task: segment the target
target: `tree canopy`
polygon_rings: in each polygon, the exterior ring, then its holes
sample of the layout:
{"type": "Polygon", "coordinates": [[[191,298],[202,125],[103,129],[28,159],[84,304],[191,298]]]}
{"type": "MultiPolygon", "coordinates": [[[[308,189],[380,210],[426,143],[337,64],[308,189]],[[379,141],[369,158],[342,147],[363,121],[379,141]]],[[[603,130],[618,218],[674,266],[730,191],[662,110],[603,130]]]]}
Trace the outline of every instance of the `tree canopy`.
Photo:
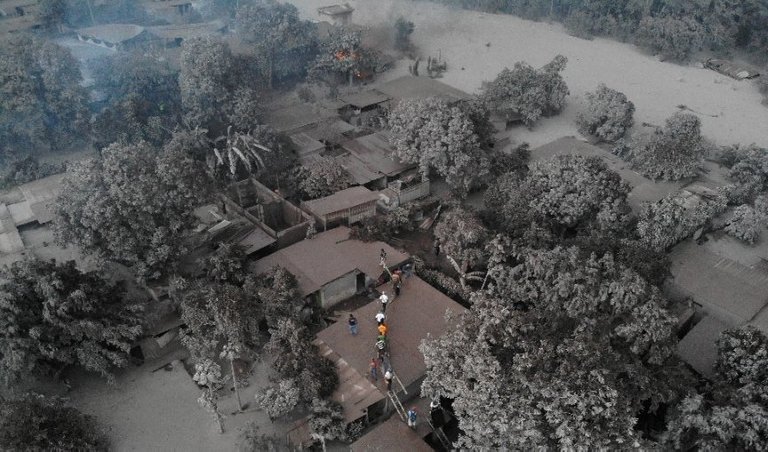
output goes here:
{"type": "Polygon", "coordinates": [[[700,131],[701,124],[699,119],[695,115],[687,113],[676,113],[667,119],[663,129],[657,129],[648,139],[635,141],[632,146],[630,158],[632,166],[651,179],[678,180],[696,175],[700,164],[706,152],[700,131]]]}
{"type": "Polygon", "coordinates": [[[724,331],[717,342],[718,356],[713,384],[700,394],[692,394],[682,401],[670,418],[666,439],[667,445],[679,450],[765,450],[768,446],[768,337],[752,326],[724,331]]]}
{"type": "Polygon", "coordinates": [[[122,287],[106,281],[94,273],[81,273],[71,261],[65,264],[35,260],[19,262],[0,272],[0,373],[6,381],[12,381],[31,373],[35,374],[69,365],[75,365],[111,378],[113,367],[124,367],[128,362],[128,353],[141,332],[140,305],[127,301],[122,287]]]}
{"type": "Polygon", "coordinates": [[[599,158],[565,155],[535,163],[531,167],[525,183],[530,209],[545,224],[549,224],[554,231],[564,231],[570,229],[596,227],[605,230],[620,228],[626,223],[629,208],[625,201],[630,187],[599,158]]]}
{"type": "Polygon", "coordinates": [[[101,430],[92,416],[86,415],[72,407],[66,406],[60,398],[37,395],[29,395],[21,399],[9,400],[0,399],[0,447],[4,450],[84,450],[104,452],[109,451],[109,441],[101,430]]]}
{"type": "Polygon", "coordinates": [[[482,98],[489,108],[507,114],[520,114],[525,123],[530,126],[542,116],[559,112],[565,105],[565,97],[570,93],[561,75],[567,63],[567,58],[558,54],[551,62],[539,69],[535,69],[524,62],[517,62],[512,69],[506,68],[500,72],[494,80],[486,84],[483,91],[482,98]]]}
{"type": "Polygon", "coordinates": [[[318,45],[315,35],[315,25],[308,21],[300,20],[297,8],[289,3],[259,1],[254,4],[241,6],[236,12],[236,21],[238,33],[243,36],[245,41],[257,47],[260,57],[264,61],[266,78],[270,86],[276,81],[300,78],[304,76],[309,65],[315,57],[318,45]]]}
{"type": "Polygon", "coordinates": [[[34,151],[49,150],[54,144],[58,150],[64,148],[87,135],[89,129],[88,92],[80,85],[82,78],[78,63],[69,51],[49,41],[25,35],[8,36],[0,44],[0,73],[4,74],[0,82],[0,135],[0,161],[17,153],[25,156],[34,151]]]}
{"type": "Polygon", "coordinates": [[[576,122],[580,132],[585,135],[593,136],[601,140],[610,142],[615,141],[624,136],[633,123],[634,104],[622,93],[600,84],[595,91],[586,93],[587,106],[586,111],[579,113],[576,122]]]}
{"type": "Polygon", "coordinates": [[[481,147],[473,123],[468,115],[458,106],[450,106],[443,100],[436,98],[403,100],[391,111],[388,120],[395,156],[405,162],[418,164],[422,175],[426,177],[433,168],[442,176],[453,190],[461,196],[465,196],[472,187],[482,181],[489,173],[489,163],[485,152],[481,147]]]}
{"type": "Polygon", "coordinates": [[[70,166],[62,183],[62,189],[55,206],[56,214],[54,230],[58,243],[75,244],[87,253],[135,267],[141,276],[156,277],[183,251],[182,238],[192,223],[192,210],[204,200],[206,189],[205,178],[191,159],[177,152],[158,153],[147,144],[140,142],[132,145],[113,144],[103,150],[101,157],[81,161],[70,166]]]}
{"type": "Polygon", "coordinates": [[[674,350],[674,318],[665,309],[665,302],[657,290],[633,272],[616,263],[610,254],[582,259],[577,248],[558,248],[548,251],[521,248],[507,249],[501,246],[497,257],[491,257],[490,290],[474,296],[472,309],[458,321],[458,326],[439,338],[425,341],[421,347],[427,367],[427,376],[421,389],[429,396],[451,397],[463,433],[456,446],[469,449],[504,448],[516,449],[549,448],[608,448],[637,447],[641,439],[635,429],[636,413],[648,405],[655,411],[657,404],[674,399],[678,389],[665,364],[674,350]]]}

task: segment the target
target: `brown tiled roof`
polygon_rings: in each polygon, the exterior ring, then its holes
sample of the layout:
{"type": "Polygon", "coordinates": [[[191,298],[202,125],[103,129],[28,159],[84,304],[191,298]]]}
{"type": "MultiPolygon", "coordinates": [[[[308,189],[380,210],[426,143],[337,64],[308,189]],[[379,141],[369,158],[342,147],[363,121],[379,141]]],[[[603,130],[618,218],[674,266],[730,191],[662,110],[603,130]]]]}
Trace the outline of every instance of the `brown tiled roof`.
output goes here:
{"type": "Polygon", "coordinates": [[[355,186],[337,192],[329,196],[301,203],[315,215],[322,216],[332,213],[341,211],[375,201],[379,199],[378,194],[362,186],[355,186]]]}
{"type": "MultiPolygon", "coordinates": [[[[391,301],[386,311],[391,359],[391,364],[397,375],[406,387],[424,376],[426,368],[423,357],[418,348],[424,338],[440,336],[450,325],[445,318],[445,313],[449,310],[456,314],[463,313],[466,309],[416,276],[404,280],[400,296],[391,301]]],[[[358,320],[359,332],[355,337],[350,335],[346,322],[340,321],[319,332],[317,337],[362,375],[367,375],[370,360],[376,353],[374,349],[377,335],[375,315],[380,310],[378,301],[375,300],[352,312],[358,320]]],[[[388,283],[384,289],[392,298],[393,292],[388,283]]]]}
{"type": "Polygon", "coordinates": [[[432,452],[433,450],[419,435],[397,416],[393,415],[392,417],[369,432],[350,445],[351,452],[383,451],[392,452],[397,451],[420,452],[432,452]]]}
{"type": "Polygon", "coordinates": [[[392,266],[398,265],[409,259],[409,255],[401,252],[382,242],[365,242],[349,239],[350,228],[342,226],[318,234],[312,239],[304,240],[276,252],[256,262],[253,269],[257,273],[264,273],[276,266],[281,266],[296,276],[302,295],[310,295],[325,285],[357,269],[374,279],[383,271],[379,265],[379,254],[382,247],[387,253],[387,262],[392,266]]]}
{"type": "Polygon", "coordinates": [[[318,346],[319,354],[329,359],[336,365],[339,378],[339,385],[331,396],[332,399],[342,405],[346,423],[350,423],[365,416],[367,408],[377,402],[384,399],[384,395],[368,378],[368,372],[362,374],[336,353],[326,344],[322,340],[318,339],[313,342],[318,346]]]}

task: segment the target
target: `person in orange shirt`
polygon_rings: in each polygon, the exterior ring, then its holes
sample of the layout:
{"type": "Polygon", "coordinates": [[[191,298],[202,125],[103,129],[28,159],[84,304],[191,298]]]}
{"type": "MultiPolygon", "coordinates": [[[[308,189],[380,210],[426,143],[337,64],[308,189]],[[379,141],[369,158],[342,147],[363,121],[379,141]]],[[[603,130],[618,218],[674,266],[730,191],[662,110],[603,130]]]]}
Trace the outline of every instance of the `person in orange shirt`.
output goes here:
{"type": "Polygon", "coordinates": [[[382,322],[382,323],[379,324],[377,328],[381,336],[386,336],[387,332],[388,332],[388,328],[386,324],[382,322]]]}

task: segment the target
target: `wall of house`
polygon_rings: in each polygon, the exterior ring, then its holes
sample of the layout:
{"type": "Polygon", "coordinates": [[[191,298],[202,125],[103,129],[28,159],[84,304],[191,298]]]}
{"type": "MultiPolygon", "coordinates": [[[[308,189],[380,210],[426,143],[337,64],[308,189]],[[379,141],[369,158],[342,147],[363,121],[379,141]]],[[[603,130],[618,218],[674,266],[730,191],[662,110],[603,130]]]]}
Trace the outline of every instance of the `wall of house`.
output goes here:
{"type": "Polygon", "coordinates": [[[280,231],[277,235],[277,245],[280,249],[291,245],[305,239],[307,231],[309,227],[310,221],[308,220],[280,231]]]}
{"type": "Polygon", "coordinates": [[[321,297],[321,307],[327,309],[342,301],[347,299],[355,295],[357,291],[356,284],[356,277],[359,272],[355,270],[340,278],[325,285],[320,291],[321,297]]]}
{"type": "Polygon", "coordinates": [[[416,200],[429,195],[430,191],[430,184],[429,179],[419,184],[403,189],[399,191],[399,205],[403,205],[409,202],[416,200]]]}

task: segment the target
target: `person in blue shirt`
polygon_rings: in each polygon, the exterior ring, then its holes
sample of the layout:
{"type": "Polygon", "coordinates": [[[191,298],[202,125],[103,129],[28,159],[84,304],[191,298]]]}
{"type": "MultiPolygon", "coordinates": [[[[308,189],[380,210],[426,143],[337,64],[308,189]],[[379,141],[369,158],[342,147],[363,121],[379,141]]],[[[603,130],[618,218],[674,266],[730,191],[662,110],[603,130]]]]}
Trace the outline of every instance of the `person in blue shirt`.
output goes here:
{"type": "Polygon", "coordinates": [[[415,407],[411,407],[411,409],[407,412],[407,416],[408,426],[415,429],[416,428],[417,418],[417,414],[416,409],[415,407]]]}

